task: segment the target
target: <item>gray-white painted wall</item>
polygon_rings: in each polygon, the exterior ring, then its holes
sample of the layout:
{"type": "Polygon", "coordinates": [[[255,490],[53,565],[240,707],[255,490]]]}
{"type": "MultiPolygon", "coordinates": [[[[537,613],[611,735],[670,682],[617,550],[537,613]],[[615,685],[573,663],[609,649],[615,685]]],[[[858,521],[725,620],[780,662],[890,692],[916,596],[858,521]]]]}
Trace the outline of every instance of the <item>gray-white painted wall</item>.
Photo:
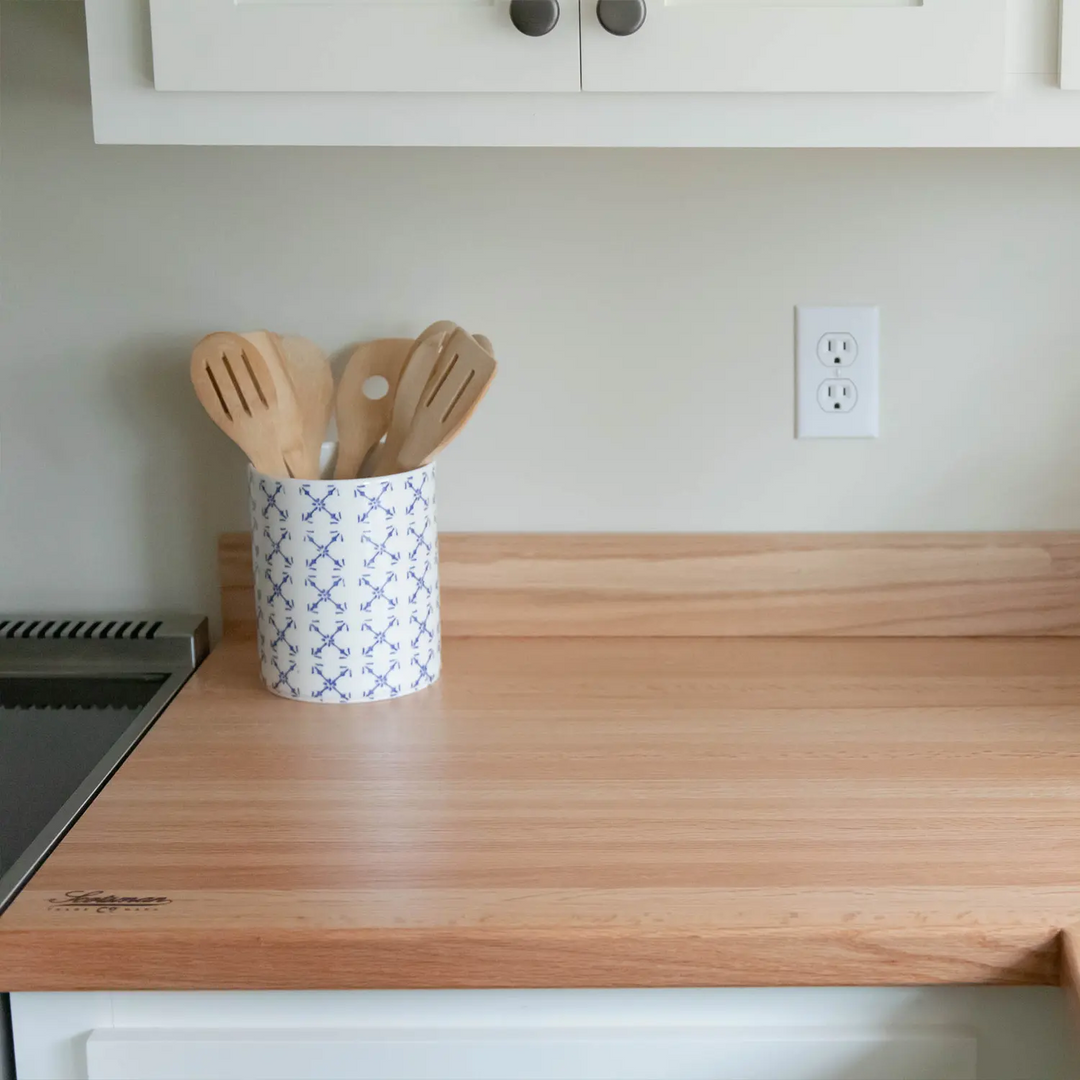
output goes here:
{"type": "Polygon", "coordinates": [[[209,329],[266,327],[305,334],[338,354],[361,338],[415,333],[434,318],[450,317],[493,338],[502,363],[499,380],[466,434],[445,456],[440,476],[440,523],[453,530],[875,530],[1080,528],[1080,153],[1073,151],[565,151],[95,147],[92,138],[83,15],[79,4],[4,3],[0,92],[0,610],[167,606],[216,611],[215,536],[246,525],[242,457],[201,412],[186,381],[190,346],[209,329]],[[796,303],[879,302],[883,312],[882,437],[875,442],[796,442],[793,438],[792,308],[796,303]]]}

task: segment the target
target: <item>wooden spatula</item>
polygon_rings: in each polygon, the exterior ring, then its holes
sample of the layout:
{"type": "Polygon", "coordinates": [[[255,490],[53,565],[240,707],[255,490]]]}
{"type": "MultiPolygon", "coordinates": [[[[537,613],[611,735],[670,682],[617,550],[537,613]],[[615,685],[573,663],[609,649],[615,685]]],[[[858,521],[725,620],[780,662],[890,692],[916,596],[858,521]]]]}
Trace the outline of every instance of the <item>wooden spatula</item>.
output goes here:
{"type": "Polygon", "coordinates": [[[444,343],[436,366],[438,370],[425,387],[405,439],[393,458],[380,460],[380,475],[417,468],[429,461],[458,435],[489,388],[498,368],[494,357],[464,330],[458,328],[444,343]]]}
{"type": "Polygon", "coordinates": [[[278,399],[276,385],[267,362],[259,349],[239,334],[219,332],[207,336],[195,346],[191,361],[191,375],[196,394],[211,418],[245,453],[258,471],[269,475],[283,477],[288,475],[278,432],[278,399]]]}
{"type": "MultiPolygon", "coordinates": [[[[432,460],[457,436],[468,421],[486,392],[487,386],[484,391],[476,398],[470,410],[461,420],[458,426],[449,431],[441,443],[424,460],[422,464],[427,464],[432,460]]],[[[481,334],[473,334],[475,341],[494,358],[494,350],[490,339],[481,334]]],[[[488,379],[488,387],[492,380],[488,379]]]]}
{"type": "Polygon", "coordinates": [[[365,474],[371,476],[385,475],[400,470],[396,464],[398,455],[408,436],[416,413],[421,404],[425,388],[431,379],[448,334],[437,328],[445,324],[436,324],[417,338],[406,359],[394,395],[385,442],[372,456],[366,465],[365,474]]]}
{"type": "Polygon", "coordinates": [[[289,476],[308,479],[319,478],[317,455],[312,472],[312,461],[305,451],[304,438],[304,418],[285,355],[281,337],[273,332],[261,330],[248,332],[238,335],[253,346],[263,357],[274,383],[277,396],[277,418],[279,441],[289,476]]]}
{"type": "Polygon", "coordinates": [[[334,378],[325,353],[313,342],[303,337],[286,335],[280,338],[280,345],[286,368],[291,378],[301,416],[304,478],[316,479],[320,477],[320,457],[322,445],[325,439],[334,397],[334,378]]]}
{"type": "Polygon", "coordinates": [[[414,343],[412,339],[381,339],[362,344],[352,354],[340,380],[335,401],[335,411],[338,433],[338,452],[335,479],[354,479],[360,476],[361,466],[368,454],[387,431],[401,373],[414,343]],[[384,378],[389,386],[384,397],[376,399],[368,396],[364,386],[373,378],[384,378]]]}

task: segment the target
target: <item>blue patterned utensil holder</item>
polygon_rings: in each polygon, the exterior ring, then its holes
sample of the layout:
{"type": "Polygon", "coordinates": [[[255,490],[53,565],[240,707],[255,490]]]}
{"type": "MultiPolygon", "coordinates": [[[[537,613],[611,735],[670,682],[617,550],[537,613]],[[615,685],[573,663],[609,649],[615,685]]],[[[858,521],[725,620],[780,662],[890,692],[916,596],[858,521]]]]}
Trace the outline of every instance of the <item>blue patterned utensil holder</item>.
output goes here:
{"type": "Polygon", "coordinates": [[[269,690],[285,698],[322,703],[350,703],[384,700],[424,689],[439,677],[441,658],[438,565],[434,465],[429,465],[411,472],[366,480],[291,480],[274,478],[249,469],[258,640],[262,679],[269,690]]]}

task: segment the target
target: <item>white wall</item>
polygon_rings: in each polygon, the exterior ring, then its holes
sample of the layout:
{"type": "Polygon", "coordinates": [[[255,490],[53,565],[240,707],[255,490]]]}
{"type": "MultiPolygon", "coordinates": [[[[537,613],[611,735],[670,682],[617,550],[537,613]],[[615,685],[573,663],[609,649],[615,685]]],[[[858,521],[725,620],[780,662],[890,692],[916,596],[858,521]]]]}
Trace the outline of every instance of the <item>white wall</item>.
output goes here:
{"type": "Polygon", "coordinates": [[[464,438],[447,453],[439,480],[444,529],[731,530],[1080,528],[1080,152],[568,151],[156,148],[93,146],[81,5],[53,3],[3,4],[0,188],[0,609],[168,606],[215,610],[214,537],[245,524],[242,457],[200,412],[186,381],[191,344],[210,329],[264,326],[303,333],[336,351],[363,337],[411,333],[444,316],[490,335],[503,362],[499,381],[464,438]],[[883,308],[882,438],[875,442],[800,443],[792,440],[792,308],[797,302],[878,302],[883,308]]]}

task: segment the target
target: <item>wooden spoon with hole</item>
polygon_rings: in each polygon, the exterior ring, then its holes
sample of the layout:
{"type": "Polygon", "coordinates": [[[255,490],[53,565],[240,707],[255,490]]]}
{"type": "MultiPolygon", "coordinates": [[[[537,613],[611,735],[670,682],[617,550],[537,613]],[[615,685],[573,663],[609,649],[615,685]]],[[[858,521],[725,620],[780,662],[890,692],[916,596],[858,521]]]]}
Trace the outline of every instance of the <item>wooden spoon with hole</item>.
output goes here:
{"type": "Polygon", "coordinates": [[[351,356],[340,380],[335,401],[335,411],[338,433],[338,455],[334,473],[335,479],[357,479],[361,474],[361,467],[369,453],[387,431],[400,376],[414,343],[410,338],[382,339],[361,344],[351,356]],[[387,385],[385,394],[378,398],[370,396],[372,388],[368,384],[371,379],[384,379],[387,385]]]}
{"type": "Polygon", "coordinates": [[[196,345],[191,357],[191,376],[196,395],[214,422],[242,449],[259,472],[278,477],[288,476],[279,438],[277,388],[269,367],[260,350],[239,334],[219,332],[207,336],[196,345]]]}

